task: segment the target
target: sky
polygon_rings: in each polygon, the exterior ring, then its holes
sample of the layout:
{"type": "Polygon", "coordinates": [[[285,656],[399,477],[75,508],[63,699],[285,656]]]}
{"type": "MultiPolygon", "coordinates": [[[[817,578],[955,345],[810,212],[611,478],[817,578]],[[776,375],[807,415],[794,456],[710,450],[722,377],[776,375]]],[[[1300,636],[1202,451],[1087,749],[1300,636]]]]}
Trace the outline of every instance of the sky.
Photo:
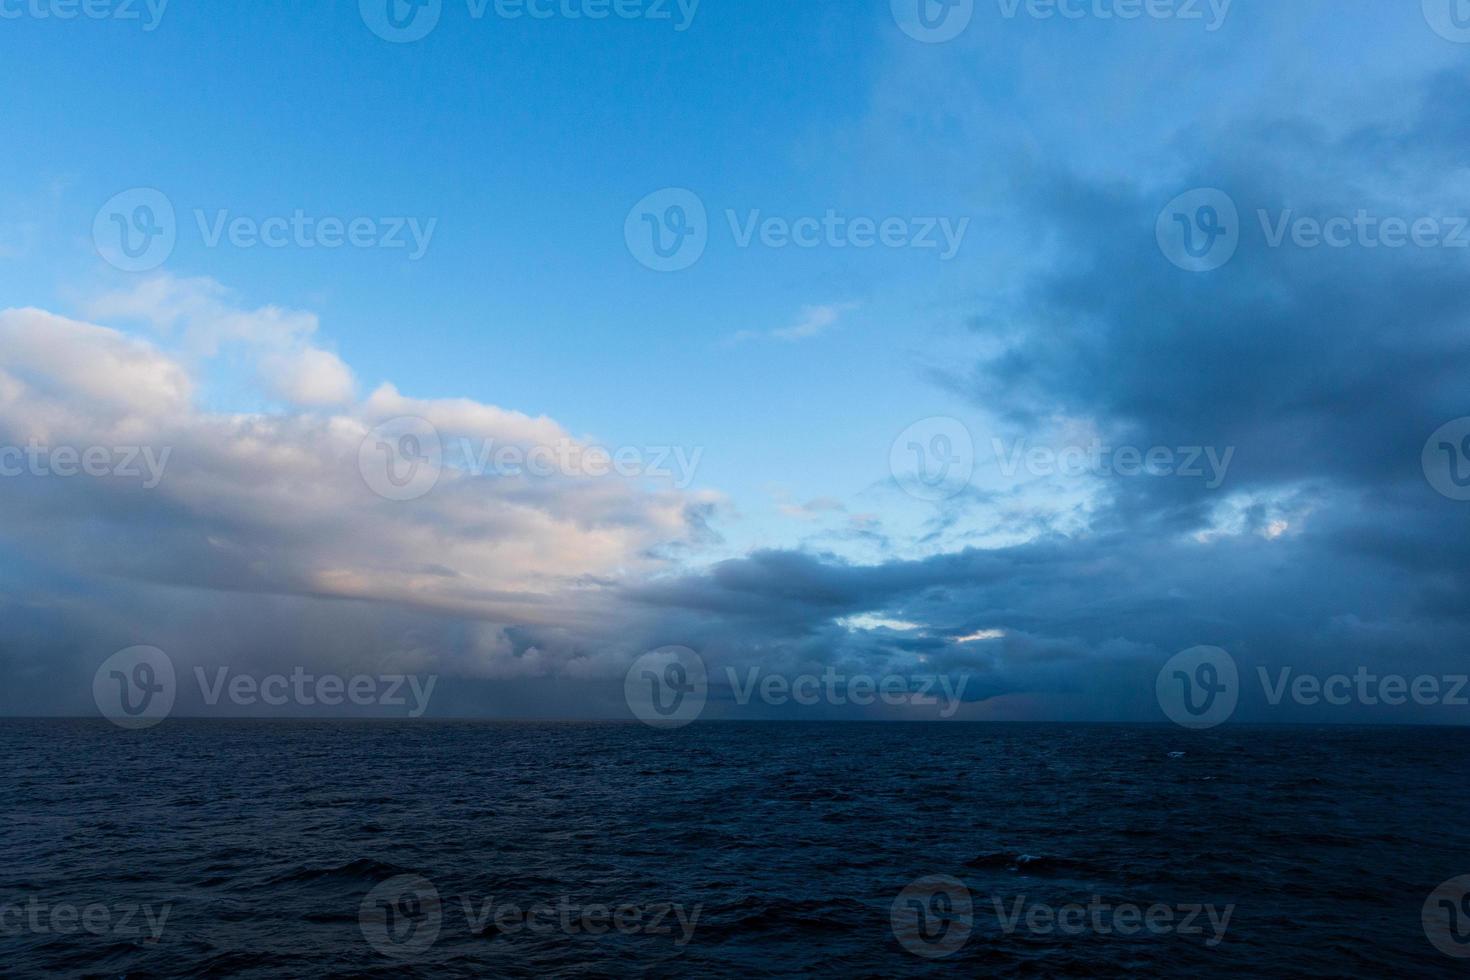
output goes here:
{"type": "Polygon", "coordinates": [[[1266,676],[1400,675],[1452,684],[1466,666],[1470,336],[1464,307],[1470,15],[1453,1],[997,0],[745,0],[375,0],[293,3],[0,0],[0,134],[0,660],[3,714],[93,713],[93,673],[115,651],[156,646],[178,669],[435,675],[434,716],[628,717],[623,684],[641,655],[673,644],[696,652],[710,680],[708,717],[929,717],[916,705],[740,703],[729,679],[757,674],[945,678],[965,691],[948,717],[976,720],[1166,721],[1158,680],[1181,650],[1220,649],[1240,676],[1235,722],[1465,722],[1470,706],[1271,698],[1266,676]],[[96,472],[65,476],[67,449],[96,449],[96,472]]]}

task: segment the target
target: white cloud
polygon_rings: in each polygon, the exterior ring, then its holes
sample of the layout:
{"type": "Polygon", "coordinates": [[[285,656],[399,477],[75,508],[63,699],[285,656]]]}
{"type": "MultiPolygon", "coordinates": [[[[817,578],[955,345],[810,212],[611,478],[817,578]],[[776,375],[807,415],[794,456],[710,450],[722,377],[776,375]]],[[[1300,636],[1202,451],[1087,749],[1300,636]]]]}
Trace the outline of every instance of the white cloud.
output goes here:
{"type": "Polygon", "coordinates": [[[292,404],[305,407],[338,406],[351,402],[355,394],[356,384],[352,371],[334,353],[316,348],[308,348],[292,354],[271,354],[262,361],[262,368],[273,391],[292,404]]]}
{"type": "Polygon", "coordinates": [[[362,405],[362,415],[375,422],[398,417],[411,416],[427,419],[441,430],[483,439],[496,438],[502,442],[523,445],[535,444],[550,445],[562,439],[570,438],[569,433],[559,424],[544,416],[534,418],[521,413],[467,399],[416,399],[403,396],[392,383],[384,383],[375,390],[362,405]]]}
{"type": "Polygon", "coordinates": [[[239,350],[255,362],[269,392],[296,406],[317,408],[346,405],[355,397],[356,381],[350,369],[338,356],[311,343],[319,328],[319,318],[313,313],[268,305],[253,309],[240,307],[232,291],[209,277],[181,279],[163,273],[143,280],[129,289],[110,292],[84,305],[86,315],[99,319],[146,324],[161,340],[166,339],[177,345],[182,355],[192,358],[209,358],[230,350],[239,350]]]}
{"type": "Polygon", "coordinates": [[[922,630],[926,628],[921,624],[909,621],[886,618],[872,614],[863,614],[847,617],[838,620],[838,624],[849,630],[860,630],[865,631],[882,629],[900,632],[906,632],[922,630]]]}
{"type": "Polygon", "coordinates": [[[817,336],[835,326],[845,313],[853,311],[858,307],[854,302],[840,304],[812,305],[803,308],[797,322],[791,326],[773,331],[772,336],[778,339],[790,341],[801,340],[817,336]]]}
{"type": "Polygon", "coordinates": [[[181,279],[164,274],[143,280],[131,288],[106,294],[85,305],[84,313],[91,318],[142,322],[163,336],[176,337],[185,354],[212,357],[224,347],[236,344],[269,352],[287,352],[302,349],[319,328],[319,321],[315,314],[269,305],[252,310],[239,307],[231,290],[207,277],[181,279]]]}
{"type": "Polygon", "coordinates": [[[825,514],[845,512],[846,508],[842,502],[834,498],[825,497],[813,499],[802,504],[795,504],[788,502],[778,503],[778,509],[783,515],[804,520],[816,520],[825,514]]]}
{"type": "Polygon", "coordinates": [[[861,304],[848,302],[844,303],[809,305],[803,306],[796,320],[789,326],[768,331],[740,331],[730,339],[736,343],[766,337],[787,342],[793,342],[813,338],[828,331],[837,325],[843,316],[858,309],[861,304]]]}
{"type": "MultiPolygon", "coordinates": [[[[295,406],[338,406],[326,416],[301,411],[237,414],[204,411],[194,403],[191,370],[177,357],[121,332],[35,310],[0,310],[0,445],[147,446],[169,451],[167,471],[157,487],[141,493],[138,482],[115,478],[0,479],[0,506],[9,518],[2,530],[11,555],[65,568],[81,578],[116,578],[158,586],[383,602],[504,623],[575,624],[592,617],[600,593],[669,565],[660,554],[692,537],[687,514],[710,497],[651,488],[616,476],[479,476],[447,467],[433,492],[409,503],[386,500],[372,493],[359,467],[359,450],[373,427],[388,416],[415,415],[432,420],[446,443],[461,438],[526,445],[569,438],[558,423],[466,399],[417,400],[383,384],[364,401],[353,402],[351,372],[335,355],[307,346],[265,351],[263,360],[280,368],[271,381],[295,406]]],[[[115,304],[150,322],[199,322],[193,313],[177,314],[178,291],[148,287],[115,304]],[[164,304],[150,309],[148,295],[164,304]]],[[[268,336],[283,319],[229,310],[214,300],[209,321],[223,324],[264,323],[268,336]]]]}
{"type": "Polygon", "coordinates": [[[5,379],[2,391],[9,394],[0,410],[20,411],[36,407],[25,403],[53,399],[57,413],[117,421],[117,416],[153,416],[185,410],[194,388],[185,369],[146,343],[130,338],[116,330],[75,321],[36,309],[0,310],[0,378],[5,379]],[[63,392],[72,397],[57,398],[63,392]]]}

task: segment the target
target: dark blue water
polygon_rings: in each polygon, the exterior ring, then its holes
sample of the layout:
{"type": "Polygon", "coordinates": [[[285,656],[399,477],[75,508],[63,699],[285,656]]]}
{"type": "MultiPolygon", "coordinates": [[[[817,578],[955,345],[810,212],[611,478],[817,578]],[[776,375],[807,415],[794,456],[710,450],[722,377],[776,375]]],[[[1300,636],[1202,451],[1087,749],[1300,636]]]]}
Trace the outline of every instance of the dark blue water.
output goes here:
{"type": "Polygon", "coordinates": [[[1227,729],[1195,734],[1172,728],[1064,726],[700,725],[664,734],[638,725],[368,724],[174,722],[133,734],[100,722],[3,722],[5,821],[0,826],[0,973],[7,977],[74,976],[732,976],[961,974],[1011,976],[1453,976],[1467,965],[1431,945],[1420,912],[1436,885],[1470,871],[1466,775],[1470,733],[1455,730],[1227,729]],[[1142,929],[1124,936],[1104,914],[1081,932],[1034,931],[1011,910],[1086,904],[1165,908],[1180,925],[1191,907],[1233,908],[1222,935],[1199,913],[1200,933],[1142,929]],[[915,891],[927,931],[894,930],[893,903],[917,878],[955,878],[965,893],[915,891]],[[67,907],[92,910],[92,930],[69,926],[67,907]],[[532,931],[515,917],[539,906],[532,931]]]}

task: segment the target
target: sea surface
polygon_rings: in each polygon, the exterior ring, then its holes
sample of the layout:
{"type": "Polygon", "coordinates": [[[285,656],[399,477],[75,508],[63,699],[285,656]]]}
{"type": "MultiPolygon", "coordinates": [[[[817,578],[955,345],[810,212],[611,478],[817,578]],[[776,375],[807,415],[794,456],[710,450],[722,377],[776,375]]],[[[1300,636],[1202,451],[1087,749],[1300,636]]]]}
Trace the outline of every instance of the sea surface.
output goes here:
{"type": "Polygon", "coordinates": [[[1199,733],[1166,727],[1003,725],[701,724],[666,733],[635,724],[176,722],[133,733],[100,721],[2,721],[4,820],[0,829],[0,975],[14,977],[903,976],[1457,976],[1470,965],[1435,948],[1420,913],[1440,883],[1470,873],[1470,731],[1440,729],[1228,728],[1199,733]],[[1153,910],[1155,929],[1132,925],[1124,909],[1153,910]]]}

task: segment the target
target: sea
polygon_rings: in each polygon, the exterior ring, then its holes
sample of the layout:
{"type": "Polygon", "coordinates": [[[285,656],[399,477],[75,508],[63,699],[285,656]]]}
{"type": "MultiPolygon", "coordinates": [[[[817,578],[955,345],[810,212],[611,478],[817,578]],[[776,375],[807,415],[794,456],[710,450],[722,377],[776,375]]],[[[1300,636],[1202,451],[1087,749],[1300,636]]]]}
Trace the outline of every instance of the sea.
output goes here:
{"type": "Polygon", "coordinates": [[[862,977],[958,975],[1012,977],[1318,977],[1461,976],[1470,965],[1470,732],[1459,728],[1227,727],[1200,732],[1161,726],[982,724],[703,724],[665,732],[634,723],[170,721],[134,732],[97,720],[2,721],[4,822],[0,822],[0,977],[862,977]]]}

